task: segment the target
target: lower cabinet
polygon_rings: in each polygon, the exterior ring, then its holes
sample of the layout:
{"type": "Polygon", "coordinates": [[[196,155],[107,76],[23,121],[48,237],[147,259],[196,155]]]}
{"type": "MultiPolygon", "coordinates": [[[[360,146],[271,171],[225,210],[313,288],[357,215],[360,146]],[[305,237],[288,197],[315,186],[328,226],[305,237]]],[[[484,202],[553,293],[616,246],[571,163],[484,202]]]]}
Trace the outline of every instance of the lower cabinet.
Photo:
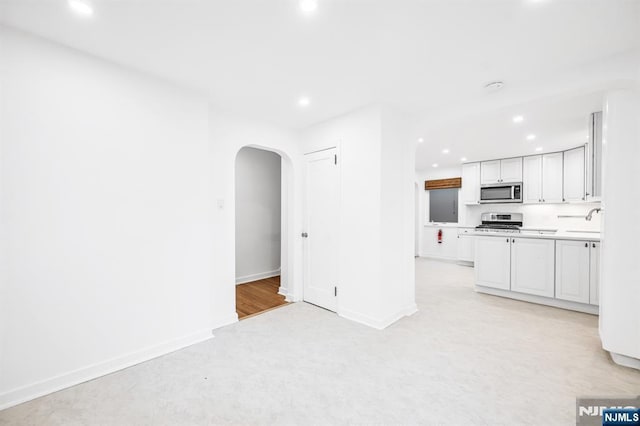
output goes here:
{"type": "Polygon", "coordinates": [[[477,285],[507,290],[510,289],[511,248],[510,238],[493,236],[475,236],[475,257],[474,266],[476,281],[477,285]]]}
{"type": "Polygon", "coordinates": [[[556,290],[555,297],[559,299],[595,305],[599,303],[598,297],[599,265],[599,243],[594,242],[556,240],[556,290]]]}
{"type": "Polygon", "coordinates": [[[471,234],[474,230],[473,228],[469,229],[463,228],[458,228],[458,234],[457,255],[458,261],[470,262],[474,262],[474,238],[471,234]]]}
{"type": "Polygon", "coordinates": [[[554,240],[526,238],[511,238],[511,290],[522,293],[548,297],[554,297],[554,270],[555,266],[554,245],[554,240]]]}
{"type": "MultiPolygon", "coordinates": [[[[557,240],[545,238],[534,238],[491,236],[476,236],[474,264],[476,285],[513,292],[513,296],[504,296],[529,300],[523,296],[518,297],[516,293],[543,297],[565,302],[548,302],[554,306],[565,307],[592,313],[594,308],[575,308],[579,305],[565,303],[572,302],[595,306],[599,304],[600,243],[591,241],[557,240]]],[[[544,304],[543,299],[535,299],[536,302],[544,304]]]]}
{"type": "Polygon", "coordinates": [[[476,283],[482,286],[508,290],[529,294],[548,297],[554,297],[554,241],[545,239],[520,238],[489,236],[476,236],[475,263],[476,283]]]}

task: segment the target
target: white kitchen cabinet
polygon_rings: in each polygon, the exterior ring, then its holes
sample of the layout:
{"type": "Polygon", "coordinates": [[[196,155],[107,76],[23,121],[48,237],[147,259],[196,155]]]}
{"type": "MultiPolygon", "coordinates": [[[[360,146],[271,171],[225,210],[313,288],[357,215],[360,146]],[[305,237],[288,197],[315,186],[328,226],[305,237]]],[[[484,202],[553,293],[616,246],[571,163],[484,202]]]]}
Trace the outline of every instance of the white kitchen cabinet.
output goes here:
{"type": "Polygon", "coordinates": [[[585,201],[585,147],[580,147],[571,150],[565,151],[564,154],[563,170],[564,174],[563,189],[564,187],[563,201],[585,201]]]}
{"type": "Polygon", "coordinates": [[[480,196],[480,163],[471,163],[463,164],[462,169],[462,187],[461,191],[462,201],[463,204],[479,204],[480,196]]]}
{"type": "Polygon", "coordinates": [[[501,183],[507,183],[522,182],[523,178],[522,157],[518,157],[516,158],[504,159],[500,160],[501,174],[501,183]]]}
{"type": "Polygon", "coordinates": [[[457,236],[457,227],[447,226],[428,225],[423,227],[420,251],[420,256],[442,259],[457,260],[458,253],[457,246],[458,239],[457,236]],[[442,237],[441,242],[438,242],[438,233],[441,229],[442,233],[442,237]]]}
{"type": "Polygon", "coordinates": [[[563,201],[563,152],[558,153],[544,154],[542,157],[542,203],[559,203],[563,201]]]}
{"type": "Polygon", "coordinates": [[[532,156],[524,157],[523,162],[523,203],[538,203],[542,202],[542,155],[532,156]]]}
{"type": "Polygon", "coordinates": [[[554,241],[546,239],[520,238],[511,238],[511,291],[547,297],[554,297],[554,284],[555,250],[554,241]]]}
{"type": "Polygon", "coordinates": [[[476,231],[472,228],[458,228],[458,241],[457,245],[458,255],[458,261],[467,262],[474,262],[474,236],[470,234],[476,231]]]}
{"type": "Polygon", "coordinates": [[[600,291],[599,287],[600,283],[600,242],[590,242],[590,292],[589,303],[593,305],[599,305],[599,297],[600,291]]]}
{"type": "Polygon", "coordinates": [[[556,240],[556,286],[555,297],[559,299],[588,304],[590,301],[590,243],[585,241],[576,241],[556,240]]]}
{"type": "Polygon", "coordinates": [[[506,290],[510,290],[510,275],[511,261],[510,238],[498,236],[475,236],[475,243],[474,266],[476,284],[482,286],[506,290]]]}
{"type": "Polygon", "coordinates": [[[491,184],[500,183],[501,179],[501,175],[500,164],[501,160],[495,160],[491,161],[485,161],[481,163],[481,184],[491,184]]]}
{"type": "Polygon", "coordinates": [[[516,157],[518,158],[503,159],[499,160],[485,161],[481,163],[481,184],[511,183],[512,182],[522,182],[522,157],[516,157]]]}

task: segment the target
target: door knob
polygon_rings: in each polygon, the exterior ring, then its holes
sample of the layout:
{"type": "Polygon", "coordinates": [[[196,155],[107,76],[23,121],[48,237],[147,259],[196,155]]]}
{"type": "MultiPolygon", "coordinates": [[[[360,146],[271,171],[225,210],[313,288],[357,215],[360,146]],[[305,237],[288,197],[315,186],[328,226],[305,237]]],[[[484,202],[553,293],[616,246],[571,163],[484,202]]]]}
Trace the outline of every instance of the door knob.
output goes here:
{"type": "Polygon", "coordinates": [[[306,232],[302,232],[301,237],[304,238],[308,238],[308,233],[306,232]]]}

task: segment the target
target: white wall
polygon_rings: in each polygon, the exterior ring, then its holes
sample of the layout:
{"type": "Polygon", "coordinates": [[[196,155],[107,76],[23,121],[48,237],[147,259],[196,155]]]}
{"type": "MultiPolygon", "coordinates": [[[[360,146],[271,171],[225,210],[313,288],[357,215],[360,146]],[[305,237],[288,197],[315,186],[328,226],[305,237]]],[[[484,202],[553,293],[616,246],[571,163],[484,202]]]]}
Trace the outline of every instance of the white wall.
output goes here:
{"type": "Polygon", "coordinates": [[[39,39],[0,27],[2,48],[0,67],[0,274],[0,408],[66,387],[211,337],[211,330],[235,321],[235,158],[241,147],[250,145],[275,151],[282,156],[282,289],[290,300],[302,299],[300,240],[301,197],[300,158],[295,133],[223,113],[211,107],[203,97],[159,80],[39,39]]]}
{"type": "Polygon", "coordinates": [[[0,322],[3,326],[0,353],[0,408],[210,337],[215,325],[212,293],[210,219],[212,214],[209,178],[208,104],[204,98],[159,81],[50,43],[0,28],[2,49],[1,144],[1,230],[3,238],[0,322]]]}
{"type": "Polygon", "coordinates": [[[247,146],[269,150],[277,153],[282,157],[281,264],[281,291],[291,301],[302,301],[302,242],[299,236],[302,231],[301,217],[302,213],[302,163],[297,133],[242,118],[232,114],[228,114],[216,108],[210,108],[209,116],[210,146],[211,192],[214,198],[215,210],[211,238],[214,244],[213,257],[215,264],[213,271],[214,294],[219,302],[219,321],[223,322],[230,317],[237,317],[235,309],[235,159],[241,148],[247,146]]]}
{"type": "Polygon", "coordinates": [[[278,275],[280,274],[281,227],[281,157],[273,152],[246,147],[240,150],[236,158],[235,168],[236,250],[236,284],[243,283],[278,275]]]}
{"type": "Polygon", "coordinates": [[[382,279],[381,294],[383,324],[390,324],[402,316],[414,313],[417,309],[415,302],[415,263],[414,258],[415,236],[415,188],[414,183],[415,145],[414,130],[412,120],[398,111],[383,105],[381,120],[382,129],[381,164],[381,220],[382,250],[381,255],[382,279]]]}
{"type": "Polygon", "coordinates": [[[311,127],[303,132],[304,152],[311,152],[330,147],[337,147],[339,152],[340,177],[340,207],[339,288],[338,313],[342,316],[382,329],[400,317],[415,311],[413,273],[407,275],[407,266],[413,258],[413,151],[405,146],[405,135],[397,131],[399,120],[381,105],[373,105],[311,127]],[[398,256],[403,258],[397,263],[391,261],[398,256]],[[386,304],[385,296],[393,298],[386,304]],[[387,254],[392,258],[384,259],[387,254]]]}
{"type": "Polygon", "coordinates": [[[603,226],[601,252],[600,325],[600,333],[604,349],[610,351],[615,362],[640,369],[640,287],[639,283],[640,267],[638,260],[638,243],[640,239],[640,223],[635,216],[640,209],[640,190],[637,184],[638,180],[637,162],[640,157],[640,89],[635,91],[615,91],[607,94],[603,114],[603,226]]]}

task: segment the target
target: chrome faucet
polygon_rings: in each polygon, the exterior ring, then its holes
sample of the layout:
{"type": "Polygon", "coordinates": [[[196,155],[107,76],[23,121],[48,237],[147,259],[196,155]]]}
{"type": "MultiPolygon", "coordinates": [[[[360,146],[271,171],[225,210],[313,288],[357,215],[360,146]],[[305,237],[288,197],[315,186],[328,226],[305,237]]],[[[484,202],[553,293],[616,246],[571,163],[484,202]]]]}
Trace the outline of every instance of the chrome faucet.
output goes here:
{"type": "Polygon", "coordinates": [[[592,208],[587,214],[585,218],[586,221],[591,221],[593,213],[599,213],[601,210],[601,208],[592,208]]]}

